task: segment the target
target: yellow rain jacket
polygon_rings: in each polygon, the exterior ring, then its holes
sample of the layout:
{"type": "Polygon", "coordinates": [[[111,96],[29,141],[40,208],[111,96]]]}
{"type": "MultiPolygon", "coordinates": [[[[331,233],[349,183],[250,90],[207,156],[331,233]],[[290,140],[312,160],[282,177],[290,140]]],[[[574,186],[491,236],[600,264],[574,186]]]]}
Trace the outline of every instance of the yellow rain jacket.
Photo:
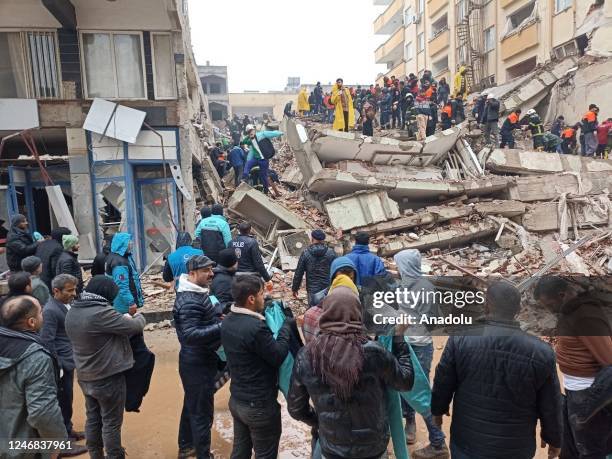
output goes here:
{"type": "Polygon", "coordinates": [[[343,90],[349,107],[342,107],[341,100],[341,93],[336,83],[332,88],[331,103],[335,105],[335,116],[333,126],[334,130],[345,130],[343,111],[348,111],[349,129],[354,128],[355,122],[355,116],[353,102],[349,89],[347,87],[343,87],[342,92],[343,90]]]}
{"type": "Polygon", "coordinates": [[[453,94],[453,98],[457,96],[461,92],[461,88],[465,83],[465,90],[462,94],[464,101],[469,92],[469,88],[467,86],[467,81],[465,78],[465,74],[467,70],[465,66],[461,66],[458,72],[454,75],[453,94]]]}
{"type": "Polygon", "coordinates": [[[310,111],[310,106],[308,102],[308,95],[306,91],[306,89],[302,89],[299,93],[298,98],[298,111],[301,112],[305,112],[310,111]]]}

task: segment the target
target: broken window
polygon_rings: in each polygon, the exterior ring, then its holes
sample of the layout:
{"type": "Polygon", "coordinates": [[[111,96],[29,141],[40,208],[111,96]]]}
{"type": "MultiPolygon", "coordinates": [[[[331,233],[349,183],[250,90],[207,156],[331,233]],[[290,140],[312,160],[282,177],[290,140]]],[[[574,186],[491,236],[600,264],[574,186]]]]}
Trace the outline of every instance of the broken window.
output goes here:
{"type": "Polygon", "coordinates": [[[484,31],[484,50],[485,52],[489,52],[495,49],[496,43],[495,30],[495,26],[492,26],[485,30],[484,31]]]}
{"type": "Polygon", "coordinates": [[[535,56],[520,63],[510,67],[506,68],[507,75],[507,79],[511,79],[519,77],[525,75],[533,70],[536,66],[537,62],[537,58],[535,56]]]}
{"type": "Polygon", "coordinates": [[[574,40],[559,46],[553,49],[553,54],[556,59],[561,60],[566,57],[578,54],[578,49],[574,40]]]}
{"type": "Polygon", "coordinates": [[[445,14],[444,15],[434,22],[432,23],[431,32],[431,37],[432,39],[436,37],[448,29],[448,16],[449,15],[445,14]]]}
{"type": "Polygon", "coordinates": [[[152,43],[154,66],[154,73],[155,93],[156,99],[176,99],[177,93],[175,74],[174,57],[172,45],[172,38],[170,34],[152,34],[152,43]]]}
{"type": "Polygon", "coordinates": [[[534,0],[518,10],[513,13],[508,15],[506,23],[504,36],[508,35],[508,34],[521,29],[535,20],[537,16],[537,10],[536,6],[537,2],[534,0]]]}
{"type": "Polygon", "coordinates": [[[142,207],[142,217],[146,263],[159,265],[163,263],[163,255],[172,251],[175,232],[171,219],[173,218],[174,211],[173,198],[173,188],[174,182],[170,183],[143,183],[140,187],[140,199],[142,207]],[[168,209],[168,192],[170,199],[170,209],[168,209]]]}
{"type": "Polygon", "coordinates": [[[143,70],[144,69],[141,34],[120,33],[83,33],[82,37],[87,97],[122,98],[145,98],[145,83],[143,70]]]}
{"type": "Polygon", "coordinates": [[[443,72],[448,70],[448,55],[436,61],[432,64],[432,73],[434,76],[443,73],[443,72]]]}
{"type": "Polygon", "coordinates": [[[96,206],[98,214],[98,226],[101,232],[100,236],[102,241],[110,242],[114,234],[121,231],[127,231],[127,224],[125,210],[125,184],[121,180],[112,182],[96,183],[95,187],[96,195],[96,206]]]}

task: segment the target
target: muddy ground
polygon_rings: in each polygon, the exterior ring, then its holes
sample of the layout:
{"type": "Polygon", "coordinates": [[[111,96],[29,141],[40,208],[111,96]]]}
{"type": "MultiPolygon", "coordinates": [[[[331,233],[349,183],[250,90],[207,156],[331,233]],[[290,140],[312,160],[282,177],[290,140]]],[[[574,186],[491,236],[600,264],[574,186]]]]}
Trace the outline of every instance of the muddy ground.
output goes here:
{"type": "MultiPolygon", "coordinates": [[[[174,329],[166,328],[145,333],[145,339],[149,347],[156,355],[156,364],[150,390],[142,405],[140,413],[126,413],[122,431],[124,447],[130,457],[139,459],[160,458],[177,458],[177,434],[183,396],[178,370],[178,356],[179,346],[174,329]]],[[[213,452],[216,459],[229,459],[232,445],[232,419],[228,409],[229,382],[215,396],[215,417],[212,438],[213,452]]],[[[291,419],[283,405],[282,417],[283,423],[279,459],[308,459],[310,451],[310,430],[303,424],[291,419]]],[[[78,384],[75,383],[74,415],[73,419],[76,430],[83,430],[85,418],[84,400],[78,384]]],[[[428,444],[426,428],[421,418],[417,415],[417,444],[410,448],[411,452],[428,444]]],[[[444,338],[435,338],[434,368],[439,360],[444,342],[444,338]]],[[[445,418],[444,431],[449,439],[450,418],[445,418]]],[[[545,450],[539,449],[536,458],[547,458],[545,450]]]]}

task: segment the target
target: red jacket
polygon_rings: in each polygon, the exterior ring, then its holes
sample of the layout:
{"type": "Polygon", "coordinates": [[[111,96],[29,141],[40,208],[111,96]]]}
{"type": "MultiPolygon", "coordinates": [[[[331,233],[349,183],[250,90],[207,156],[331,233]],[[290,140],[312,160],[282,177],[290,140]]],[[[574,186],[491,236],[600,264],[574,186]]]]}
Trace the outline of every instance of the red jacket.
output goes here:
{"type": "Polygon", "coordinates": [[[604,123],[600,124],[597,128],[597,132],[598,144],[603,145],[607,144],[608,140],[608,134],[609,132],[612,128],[612,122],[605,121],[604,123]]]}

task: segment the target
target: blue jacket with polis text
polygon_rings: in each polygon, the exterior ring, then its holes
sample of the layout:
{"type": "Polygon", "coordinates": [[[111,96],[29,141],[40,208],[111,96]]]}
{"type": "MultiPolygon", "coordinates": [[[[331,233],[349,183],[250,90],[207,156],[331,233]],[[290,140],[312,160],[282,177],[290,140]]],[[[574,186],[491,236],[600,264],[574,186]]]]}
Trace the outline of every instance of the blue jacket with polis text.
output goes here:
{"type": "Polygon", "coordinates": [[[111,251],[106,260],[106,274],[113,279],[119,288],[119,293],[115,299],[113,305],[116,310],[121,313],[127,313],[131,305],[135,304],[139,308],[144,305],[144,299],[139,276],[133,256],[128,250],[130,240],[132,236],[128,233],[116,233],[113,238],[111,245],[111,251]]]}

